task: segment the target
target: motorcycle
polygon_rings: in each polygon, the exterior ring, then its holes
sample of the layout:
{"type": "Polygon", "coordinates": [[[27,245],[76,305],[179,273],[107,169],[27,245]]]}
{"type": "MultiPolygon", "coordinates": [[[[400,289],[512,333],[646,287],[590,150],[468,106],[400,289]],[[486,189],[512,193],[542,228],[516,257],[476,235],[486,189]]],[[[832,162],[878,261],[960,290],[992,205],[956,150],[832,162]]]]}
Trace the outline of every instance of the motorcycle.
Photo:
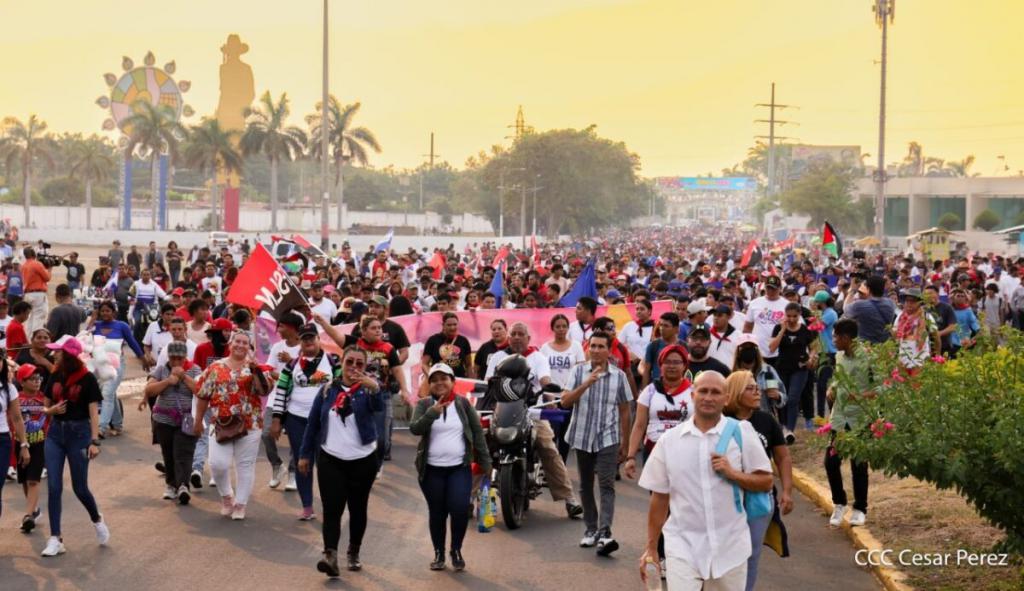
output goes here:
{"type": "Polygon", "coordinates": [[[533,392],[529,378],[529,368],[522,356],[512,355],[500,363],[489,383],[481,414],[484,419],[488,447],[491,452],[493,470],[496,474],[495,482],[500,499],[502,519],[508,529],[513,530],[522,526],[531,501],[538,497],[545,486],[543,470],[534,450],[535,436],[533,418],[559,422],[569,415],[567,411],[543,409],[552,403],[535,404],[541,393],[558,393],[562,390],[556,385],[549,385],[541,392],[533,392]]]}

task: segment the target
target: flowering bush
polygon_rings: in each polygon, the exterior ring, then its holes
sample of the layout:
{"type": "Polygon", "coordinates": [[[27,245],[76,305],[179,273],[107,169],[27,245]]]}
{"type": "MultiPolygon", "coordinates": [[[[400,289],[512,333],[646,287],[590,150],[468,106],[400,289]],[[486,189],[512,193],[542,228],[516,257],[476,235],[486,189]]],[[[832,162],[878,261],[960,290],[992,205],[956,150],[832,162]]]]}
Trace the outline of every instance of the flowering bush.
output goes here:
{"type": "MultiPolygon", "coordinates": [[[[841,454],[868,461],[873,468],[902,477],[910,476],[932,483],[940,489],[954,489],[976,508],[978,513],[1006,533],[1006,538],[1001,545],[1003,550],[1024,553],[1024,459],[1024,333],[1008,330],[997,336],[1002,345],[996,347],[994,338],[982,338],[976,347],[962,351],[957,359],[934,358],[912,374],[899,370],[893,352],[896,344],[891,343],[868,350],[874,381],[879,384],[876,398],[860,402],[866,414],[860,429],[838,434],[837,445],[841,454]]],[[[838,370],[835,380],[850,380],[838,370]]]]}

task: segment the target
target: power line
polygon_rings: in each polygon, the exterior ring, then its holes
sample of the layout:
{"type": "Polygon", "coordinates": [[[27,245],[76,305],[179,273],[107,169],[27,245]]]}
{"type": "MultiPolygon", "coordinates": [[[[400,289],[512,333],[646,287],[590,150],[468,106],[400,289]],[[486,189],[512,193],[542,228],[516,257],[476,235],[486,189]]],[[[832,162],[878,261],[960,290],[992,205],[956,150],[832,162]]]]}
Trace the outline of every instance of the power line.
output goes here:
{"type": "Polygon", "coordinates": [[[760,103],[755,105],[755,107],[765,107],[769,109],[769,119],[766,120],[762,119],[755,120],[755,123],[767,123],[769,127],[769,136],[755,136],[755,138],[769,139],[768,166],[768,181],[767,194],[769,197],[775,194],[777,188],[776,175],[775,141],[780,140],[795,139],[790,137],[781,137],[775,135],[775,126],[796,125],[794,121],[780,120],[776,118],[776,110],[783,110],[789,108],[798,108],[791,105],[778,104],[775,100],[775,82],[771,83],[771,98],[770,103],[760,103]]]}

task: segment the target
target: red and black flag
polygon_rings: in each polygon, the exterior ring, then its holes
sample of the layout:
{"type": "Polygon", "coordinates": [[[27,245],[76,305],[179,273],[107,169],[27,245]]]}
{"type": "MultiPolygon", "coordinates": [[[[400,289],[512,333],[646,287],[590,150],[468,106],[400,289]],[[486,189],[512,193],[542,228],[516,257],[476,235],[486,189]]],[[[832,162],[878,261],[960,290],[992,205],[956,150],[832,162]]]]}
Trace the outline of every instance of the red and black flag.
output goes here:
{"type": "Polygon", "coordinates": [[[277,320],[289,311],[308,302],[304,294],[290,279],[287,274],[261,243],[257,244],[252,254],[241,268],[226,297],[227,301],[245,306],[257,310],[268,310],[277,320]]]}
{"type": "Polygon", "coordinates": [[[757,240],[755,239],[750,241],[750,242],[745,249],[740,263],[740,267],[750,267],[759,265],[762,262],[763,258],[762,252],[757,240]]]}

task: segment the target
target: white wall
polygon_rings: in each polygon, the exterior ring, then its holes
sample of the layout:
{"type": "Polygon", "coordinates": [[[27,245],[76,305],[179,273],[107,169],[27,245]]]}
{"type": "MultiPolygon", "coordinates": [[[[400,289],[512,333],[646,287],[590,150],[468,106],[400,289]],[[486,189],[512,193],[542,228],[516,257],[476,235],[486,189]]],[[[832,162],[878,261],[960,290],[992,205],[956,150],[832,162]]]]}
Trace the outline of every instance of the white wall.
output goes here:
{"type": "MultiPolygon", "coordinates": [[[[344,221],[346,227],[356,224],[372,225],[386,227],[407,225],[418,228],[442,228],[441,215],[432,212],[403,214],[405,213],[362,211],[346,211],[344,221]]],[[[86,229],[86,209],[81,207],[34,206],[31,209],[31,219],[36,229],[86,229]]],[[[278,211],[278,225],[286,230],[302,230],[319,229],[319,209],[300,208],[278,211]]],[[[453,214],[451,227],[467,233],[494,233],[491,223],[484,217],[469,213],[453,214]]],[[[184,209],[172,208],[168,213],[169,227],[173,228],[179,224],[189,228],[198,228],[210,211],[206,209],[184,209]]],[[[244,231],[266,231],[270,226],[270,210],[243,208],[239,214],[240,228],[244,231]]],[[[92,212],[92,228],[115,230],[119,228],[117,207],[93,207],[92,212]]],[[[0,218],[9,218],[14,225],[22,228],[24,219],[22,205],[4,204],[0,206],[0,218]]],[[[132,229],[151,229],[151,210],[134,207],[132,213],[132,229]]],[[[336,207],[331,207],[329,217],[332,228],[336,221],[336,207]]]]}

